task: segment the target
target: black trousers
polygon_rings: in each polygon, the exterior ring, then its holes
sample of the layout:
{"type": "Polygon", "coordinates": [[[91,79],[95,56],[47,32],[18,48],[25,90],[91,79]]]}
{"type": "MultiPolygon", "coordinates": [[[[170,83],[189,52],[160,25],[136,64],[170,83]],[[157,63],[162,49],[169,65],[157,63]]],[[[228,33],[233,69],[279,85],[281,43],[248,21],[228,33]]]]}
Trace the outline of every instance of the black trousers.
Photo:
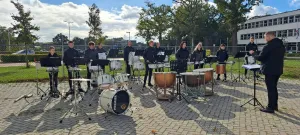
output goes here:
{"type": "MultiPolygon", "coordinates": [[[[69,86],[71,90],[73,90],[72,87],[72,81],[69,79],[73,79],[73,75],[72,74],[73,72],[68,70],[68,72],[69,86]]],[[[75,78],[80,78],[80,76],[79,71],[75,73],[75,78]]],[[[78,87],[81,87],[80,83],[78,83],[78,87]]],[[[66,69],[69,69],[69,66],[65,66],[68,68],[66,69]]]]}
{"type": "Polygon", "coordinates": [[[125,61],[126,65],[126,73],[131,75],[131,70],[130,72],[131,69],[130,68],[129,61],[125,61]]]}
{"type": "Polygon", "coordinates": [[[203,68],[204,64],[194,64],[194,69],[197,69],[200,68],[198,67],[203,68]]]}
{"type": "Polygon", "coordinates": [[[103,71],[104,74],[105,72],[105,66],[101,66],[101,67],[103,71]]]}
{"type": "Polygon", "coordinates": [[[52,84],[53,85],[53,81],[54,81],[54,87],[56,88],[57,91],[57,86],[58,86],[58,72],[55,73],[53,74],[53,79],[52,79],[52,74],[51,73],[49,73],[49,79],[50,79],[50,90],[52,91],[53,90],[52,84]],[[52,80],[54,80],[52,81],[52,80]]]}
{"type": "MultiPolygon", "coordinates": [[[[225,72],[224,76],[225,80],[227,78],[227,74],[225,72]]],[[[220,74],[219,75],[218,73],[217,78],[220,78],[220,74]]]]}
{"type": "Polygon", "coordinates": [[[277,87],[278,81],[280,77],[280,75],[265,75],[265,83],[267,87],[268,95],[268,108],[273,109],[275,109],[278,105],[278,92],[277,87]]]}
{"type": "Polygon", "coordinates": [[[246,68],[245,71],[244,75],[246,76],[248,71],[246,68]]]}
{"type": "MultiPolygon", "coordinates": [[[[91,73],[87,64],[87,79],[91,79],[91,73]]],[[[87,87],[90,88],[91,84],[90,86],[90,81],[87,81],[87,87]]]]}
{"type": "Polygon", "coordinates": [[[155,69],[155,72],[163,72],[165,70],[162,68],[159,68],[155,69]]]}
{"type": "Polygon", "coordinates": [[[147,77],[149,76],[148,80],[148,84],[152,83],[151,82],[152,74],[152,70],[154,69],[149,68],[148,64],[146,63],[145,62],[146,69],[144,79],[144,86],[146,83],[147,77]]]}

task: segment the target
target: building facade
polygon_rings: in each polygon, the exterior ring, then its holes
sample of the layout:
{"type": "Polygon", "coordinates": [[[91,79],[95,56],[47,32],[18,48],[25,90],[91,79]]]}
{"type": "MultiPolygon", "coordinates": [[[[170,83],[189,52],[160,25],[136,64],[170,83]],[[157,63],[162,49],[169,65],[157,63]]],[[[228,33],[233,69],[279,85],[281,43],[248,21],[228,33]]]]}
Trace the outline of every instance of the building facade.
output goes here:
{"type": "Polygon", "coordinates": [[[251,36],[255,37],[255,43],[259,45],[263,45],[267,42],[264,40],[264,36],[265,32],[270,31],[275,32],[277,37],[283,40],[286,46],[287,51],[294,52],[300,51],[299,50],[298,43],[300,46],[300,37],[299,33],[300,27],[300,10],[293,10],[295,11],[290,11],[272,15],[261,16],[253,17],[248,20],[244,23],[240,25],[240,29],[237,34],[238,44],[239,45],[247,45],[251,36]]]}

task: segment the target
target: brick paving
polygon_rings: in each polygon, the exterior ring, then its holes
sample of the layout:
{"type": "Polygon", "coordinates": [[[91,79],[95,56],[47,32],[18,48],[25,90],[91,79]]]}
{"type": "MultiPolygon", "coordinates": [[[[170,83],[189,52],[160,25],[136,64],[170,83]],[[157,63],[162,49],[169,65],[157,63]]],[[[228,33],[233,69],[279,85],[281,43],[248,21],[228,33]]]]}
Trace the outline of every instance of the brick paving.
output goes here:
{"type": "MultiPolygon", "coordinates": [[[[300,135],[300,82],[293,80],[280,80],[279,87],[279,111],[274,114],[267,114],[259,112],[259,108],[248,105],[244,107],[239,107],[245,102],[252,97],[253,89],[252,83],[245,84],[243,83],[235,83],[232,87],[229,82],[220,82],[215,87],[215,95],[192,101],[189,105],[184,100],[171,102],[161,101],[157,101],[153,90],[141,90],[141,86],[135,85],[131,91],[132,97],[132,113],[129,112],[125,115],[118,116],[104,113],[98,103],[99,97],[98,95],[89,107],[87,99],[90,99],[90,95],[86,94],[85,98],[80,104],[84,105],[83,108],[93,120],[90,121],[82,114],[68,116],[60,125],[59,120],[67,109],[71,107],[70,100],[66,100],[56,99],[49,103],[36,97],[28,99],[29,102],[35,101],[29,105],[23,100],[13,104],[14,99],[24,94],[29,94],[32,90],[34,95],[36,91],[35,83],[20,83],[0,84],[0,134],[47,134],[52,135],[59,134],[85,134],[116,135],[131,134],[150,135],[154,134],[161,135],[191,135],[214,134],[229,134],[244,135],[253,134],[269,135],[273,134],[284,135],[300,135]]],[[[257,99],[266,106],[267,96],[266,90],[264,85],[257,85],[257,99]]],[[[62,83],[58,86],[60,90],[69,88],[66,83],[62,83]]],[[[49,84],[43,83],[40,88],[46,89],[49,84]]]]}

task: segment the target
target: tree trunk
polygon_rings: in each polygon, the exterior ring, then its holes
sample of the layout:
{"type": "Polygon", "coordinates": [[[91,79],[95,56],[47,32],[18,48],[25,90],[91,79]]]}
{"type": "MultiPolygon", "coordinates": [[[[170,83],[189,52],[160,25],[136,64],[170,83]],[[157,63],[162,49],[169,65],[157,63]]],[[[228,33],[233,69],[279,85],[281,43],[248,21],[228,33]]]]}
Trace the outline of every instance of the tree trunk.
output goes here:
{"type": "Polygon", "coordinates": [[[25,56],[26,68],[29,68],[28,55],[28,48],[26,43],[25,42],[25,47],[26,55],[25,56]]]}
{"type": "Polygon", "coordinates": [[[232,40],[232,44],[230,50],[231,48],[231,54],[236,54],[238,49],[237,46],[237,31],[233,31],[231,39],[232,40]]]}
{"type": "Polygon", "coordinates": [[[158,36],[159,39],[160,44],[162,41],[162,33],[159,33],[159,38],[158,36]]]}

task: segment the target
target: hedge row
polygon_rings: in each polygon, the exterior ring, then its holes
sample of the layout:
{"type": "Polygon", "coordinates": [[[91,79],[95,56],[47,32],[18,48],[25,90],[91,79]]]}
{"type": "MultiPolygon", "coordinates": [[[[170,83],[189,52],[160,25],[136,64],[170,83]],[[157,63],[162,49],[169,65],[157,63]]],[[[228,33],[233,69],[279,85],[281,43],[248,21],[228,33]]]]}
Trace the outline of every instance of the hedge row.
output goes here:
{"type": "MultiPolygon", "coordinates": [[[[10,55],[1,55],[1,58],[0,58],[3,63],[7,63],[22,62],[26,62],[25,59],[26,55],[12,55],[8,54],[10,55]]],[[[34,62],[34,60],[39,60],[39,59],[47,56],[47,54],[36,54],[34,55],[27,55],[28,57],[28,61],[30,62],[34,62]]]]}
{"type": "Polygon", "coordinates": [[[300,53],[286,53],[286,57],[300,57],[300,53]]]}

